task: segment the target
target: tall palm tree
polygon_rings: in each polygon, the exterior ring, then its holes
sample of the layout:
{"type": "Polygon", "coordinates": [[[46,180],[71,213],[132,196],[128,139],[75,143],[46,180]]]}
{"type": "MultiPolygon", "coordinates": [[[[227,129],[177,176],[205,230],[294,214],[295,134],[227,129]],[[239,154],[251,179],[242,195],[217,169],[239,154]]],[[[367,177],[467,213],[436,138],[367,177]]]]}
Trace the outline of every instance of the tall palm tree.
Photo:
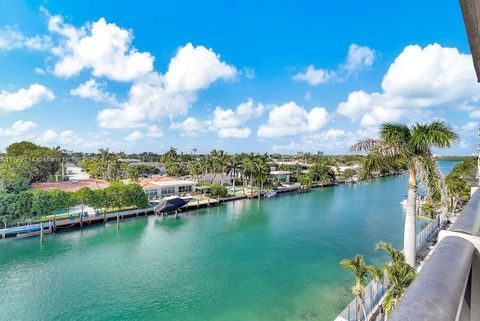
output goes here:
{"type": "Polygon", "coordinates": [[[268,178],[270,172],[270,168],[268,165],[267,161],[268,159],[268,155],[264,154],[265,155],[257,155],[254,159],[254,167],[255,165],[254,173],[255,179],[259,185],[259,194],[258,196],[260,200],[260,198],[264,183],[268,178]]]}
{"type": "Polygon", "coordinates": [[[223,151],[219,151],[215,157],[214,156],[214,161],[215,173],[220,173],[221,175],[221,185],[223,185],[223,175],[226,171],[227,165],[229,160],[229,156],[223,151]]]}
{"type": "Polygon", "coordinates": [[[360,301],[357,305],[356,314],[356,320],[360,320],[360,312],[362,308],[365,321],[367,318],[365,308],[365,285],[368,280],[370,276],[376,275],[377,270],[373,267],[366,264],[362,255],[356,254],[353,259],[345,259],[340,262],[340,265],[346,270],[352,272],[355,280],[355,285],[351,288],[353,294],[359,297],[360,301]]]}
{"type": "Polygon", "coordinates": [[[233,192],[234,196],[236,192],[236,186],[235,181],[237,177],[237,174],[241,172],[242,170],[242,162],[239,156],[237,155],[233,155],[229,160],[229,161],[226,166],[226,172],[227,174],[232,176],[233,178],[233,192]]]}
{"type": "Polygon", "coordinates": [[[439,190],[437,182],[438,172],[436,165],[432,158],[432,148],[446,148],[458,141],[458,135],[443,121],[438,120],[427,124],[418,123],[411,126],[395,123],[386,123],[381,126],[379,139],[369,139],[361,140],[350,148],[354,152],[367,151],[367,156],[362,165],[363,174],[369,175],[373,172],[387,168],[393,168],[402,162],[407,166],[409,175],[408,184],[408,193],[404,235],[404,247],[406,262],[413,267],[415,263],[416,255],[415,243],[417,178],[417,176],[426,187],[427,192],[433,193],[439,190]]]}
{"type": "Polygon", "coordinates": [[[249,154],[245,154],[242,160],[242,164],[244,175],[244,177],[247,182],[247,184],[253,185],[253,178],[255,171],[255,166],[256,168],[255,161],[255,154],[253,153],[247,153],[249,154]]]}
{"type": "Polygon", "coordinates": [[[195,160],[188,163],[188,170],[189,174],[193,176],[194,179],[198,179],[198,177],[202,172],[202,163],[199,161],[195,160]]]}

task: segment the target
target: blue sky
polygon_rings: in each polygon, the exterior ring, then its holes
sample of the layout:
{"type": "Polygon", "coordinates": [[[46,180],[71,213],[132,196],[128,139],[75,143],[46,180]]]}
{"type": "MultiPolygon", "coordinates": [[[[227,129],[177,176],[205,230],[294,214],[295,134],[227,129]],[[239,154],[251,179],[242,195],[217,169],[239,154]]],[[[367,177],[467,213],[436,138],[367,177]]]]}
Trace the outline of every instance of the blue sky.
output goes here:
{"type": "Polygon", "coordinates": [[[203,152],[215,148],[231,152],[248,151],[291,153],[322,150],[330,154],[346,153],[353,142],[367,136],[375,137],[379,124],[386,121],[412,122],[442,119],[450,123],[463,140],[446,154],[472,154],[476,145],[475,131],[480,122],[480,92],[473,69],[460,10],[457,1],[432,1],[341,1],[135,1],[1,1],[0,30],[0,149],[15,141],[25,139],[49,146],[59,145],[67,149],[94,151],[102,147],[129,152],[148,151],[162,152],[172,145],[187,152],[195,148],[203,152]]]}

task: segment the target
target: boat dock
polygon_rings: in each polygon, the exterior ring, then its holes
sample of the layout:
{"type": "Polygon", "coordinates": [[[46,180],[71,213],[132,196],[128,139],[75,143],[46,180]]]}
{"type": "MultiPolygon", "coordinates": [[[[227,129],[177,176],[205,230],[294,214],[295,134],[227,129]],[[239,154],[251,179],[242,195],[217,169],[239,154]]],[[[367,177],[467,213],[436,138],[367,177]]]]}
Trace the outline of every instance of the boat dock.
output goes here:
{"type": "MultiPolygon", "coordinates": [[[[48,234],[57,230],[68,229],[82,227],[85,225],[101,224],[111,220],[116,220],[118,215],[121,220],[133,217],[153,215],[154,211],[153,206],[148,208],[127,210],[116,212],[102,213],[98,211],[94,213],[74,213],[67,215],[51,215],[47,216],[49,220],[41,222],[33,222],[29,224],[15,227],[0,229],[0,238],[4,239],[8,237],[15,237],[22,238],[36,236],[43,234],[48,234]]],[[[220,200],[206,197],[197,199],[193,199],[177,212],[184,212],[190,210],[208,207],[215,206],[220,204],[220,200]]],[[[174,214],[176,213],[167,213],[164,215],[174,214]]]]}

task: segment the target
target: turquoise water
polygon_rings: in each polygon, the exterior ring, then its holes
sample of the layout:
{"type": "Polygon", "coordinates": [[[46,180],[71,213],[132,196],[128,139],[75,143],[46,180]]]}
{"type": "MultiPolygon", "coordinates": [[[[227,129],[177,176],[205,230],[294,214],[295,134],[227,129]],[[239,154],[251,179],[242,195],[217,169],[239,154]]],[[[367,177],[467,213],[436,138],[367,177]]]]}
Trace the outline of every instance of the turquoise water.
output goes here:
{"type": "Polygon", "coordinates": [[[311,193],[286,195],[264,201],[236,201],[211,208],[191,212],[177,220],[151,217],[147,219],[133,219],[122,223],[120,231],[115,230],[115,223],[47,236],[42,246],[37,239],[10,239],[0,242],[0,320],[177,320],[182,321],[229,320],[332,320],[352,298],[350,275],[341,269],[337,262],[358,252],[362,252],[370,263],[380,263],[386,258],[373,250],[373,244],[382,239],[398,247],[402,246],[403,218],[400,202],[405,196],[406,176],[378,179],[367,184],[347,185],[315,190],[311,193]]]}

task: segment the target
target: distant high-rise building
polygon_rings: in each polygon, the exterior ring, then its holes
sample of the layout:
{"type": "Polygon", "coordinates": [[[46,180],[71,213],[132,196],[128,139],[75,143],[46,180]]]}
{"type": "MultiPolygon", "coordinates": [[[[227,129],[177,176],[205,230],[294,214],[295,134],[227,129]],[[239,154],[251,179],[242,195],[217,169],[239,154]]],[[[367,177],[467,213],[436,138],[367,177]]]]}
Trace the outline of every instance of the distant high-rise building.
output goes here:
{"type": "Polygon", "coordinates": [[[324,152],[322,151],[317,151],[316,154],[318,156],[323,156],[324,154],[324,152]]]}

